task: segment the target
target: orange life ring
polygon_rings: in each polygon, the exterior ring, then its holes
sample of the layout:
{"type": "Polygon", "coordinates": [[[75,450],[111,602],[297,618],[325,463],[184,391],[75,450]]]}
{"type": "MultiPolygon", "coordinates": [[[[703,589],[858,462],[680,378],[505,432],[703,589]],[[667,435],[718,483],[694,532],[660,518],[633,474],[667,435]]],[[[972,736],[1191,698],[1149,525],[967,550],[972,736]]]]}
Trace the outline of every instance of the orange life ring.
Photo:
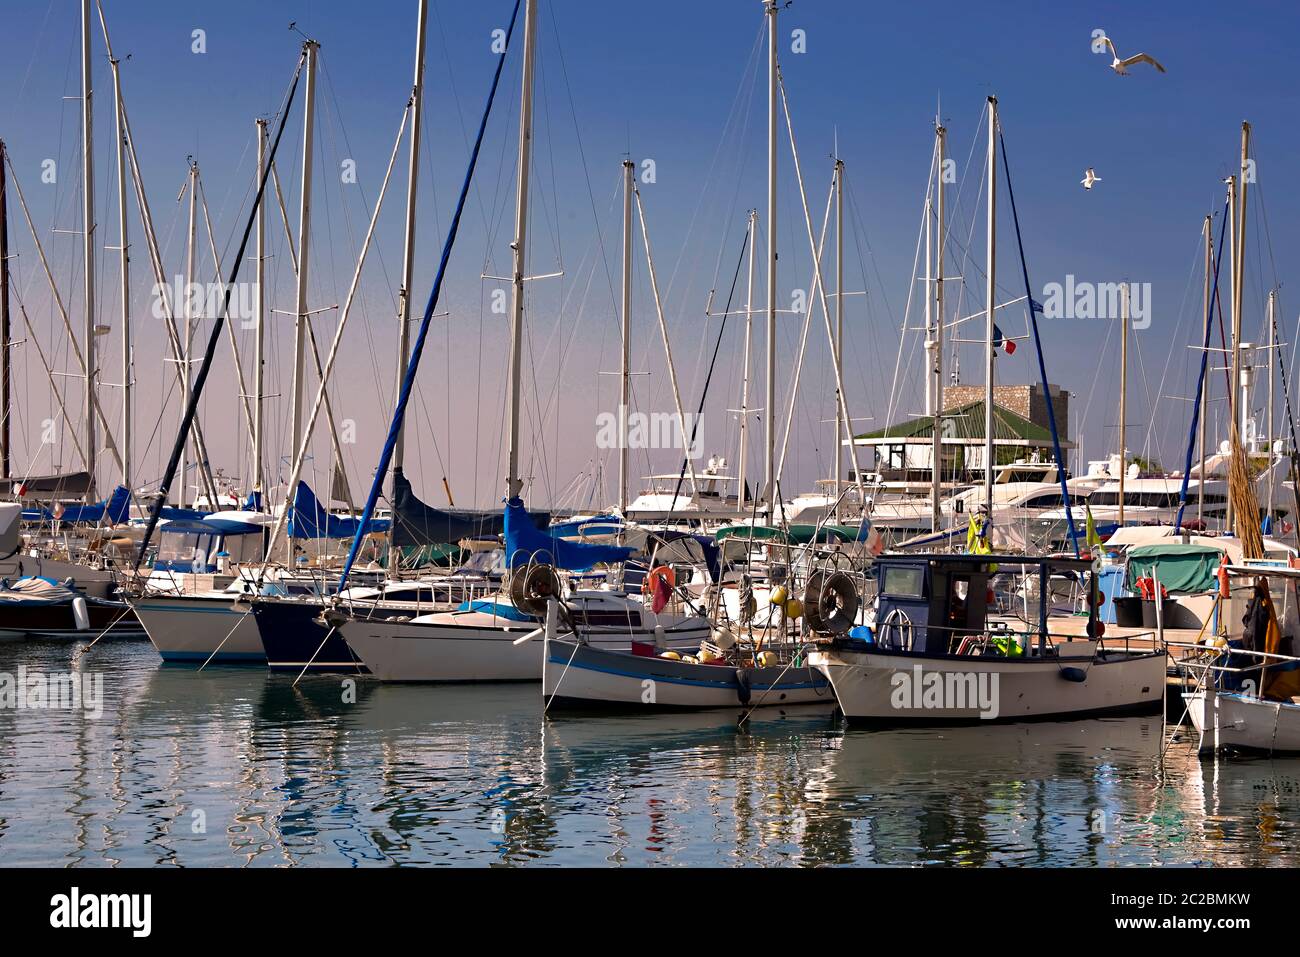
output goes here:
{"type": "Polygon", "coordinates": [[[675,572],[671,566],[662,565],[652,568],[643,581],[642,590],[643,594],[652,595],[656,590],[656,585],[659,580],[663,580],[669,593],[675,588],[676,582],[675,572]]]}

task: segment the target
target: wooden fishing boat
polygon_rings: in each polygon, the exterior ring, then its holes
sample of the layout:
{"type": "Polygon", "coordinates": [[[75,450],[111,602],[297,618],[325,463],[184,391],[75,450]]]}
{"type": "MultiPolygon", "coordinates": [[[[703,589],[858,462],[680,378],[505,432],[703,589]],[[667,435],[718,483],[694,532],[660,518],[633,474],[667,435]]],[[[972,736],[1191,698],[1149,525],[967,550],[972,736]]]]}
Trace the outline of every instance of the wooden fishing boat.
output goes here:
{"type": "Polygon", "coordinates": [[[879,557],[875,566],[878,583],[874,625],[821,645],[808,658],[830,680],[842,710],[848,720],[889,724],[1038,720],[1155,712],[1163,701],[1167,655],[1165,648],[1106,647],[1105,629],[1095,613],[1100,599],[1091,561],[983,555],[899,555],[879,557]],[[1048,624],[1049,588],[1039,588],[1038,621],[1019,630],[989,618],[990,578],[1013,568],[1034,570],[1044,584],[1051,574],[1069,570],[1082,577],[1090,598],[1088,638],[1051,635],[1048,624]]]}

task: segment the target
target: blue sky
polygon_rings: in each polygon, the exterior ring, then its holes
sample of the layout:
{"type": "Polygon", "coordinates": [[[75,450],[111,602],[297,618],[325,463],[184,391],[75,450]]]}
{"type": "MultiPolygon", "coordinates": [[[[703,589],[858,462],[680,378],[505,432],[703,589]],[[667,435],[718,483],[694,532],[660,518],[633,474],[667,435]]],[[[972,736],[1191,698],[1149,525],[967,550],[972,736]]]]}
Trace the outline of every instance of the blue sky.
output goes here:
{"type": "MultiPolygon", "coordinates": [[[[1033,287],[1065,280],[1151,282],[1152,326],[1133,337],[1129,446],[1174,466],[1181,461],[1189,405],[1172,398],[1193,391],[1201,219],[1222,206],[1222,177],[1235,170],[1241,120],[1253,122],[1258,178],[1249,216],[1244,326],[1254,336],[1268,286],[1287,279],[1296,245],[1297,200],[1287,186],[1300,151],[1290,45],[1300,16],[1292,4],[1121,4],[988,3],[880,4],[799,0],[781,13],[781,55],[813,218],[820,224],[835,143],[847,166],[846,287],[868,294],[847,300],[847,387],[854,415],[886,418],[939,103],[962,184],[953,235],[964,244],[972,225],[966,314],[982,302],[981,111],[989,92],[999,97],[1033,287]],[[1169,69],[1116,77],[1089,47],[1093,29],[1105,29],[1124,55],[1149,51],[1169,69]],[[1104,179],[1089,193],[1077,184],[1088,165],[1104,179]],[[790,49],[794,29],[805,31],[806,53],[790,49]]],[[[736,264],[747,208],[765,206],[765,83],[760,2],[613,4],[560,0],[541,7],[531,273],[565,273],[530,285],[526,456],[533,501],[601,502],[612,494],[615,459],[595,448],[595,413],[615,406],[618,343],[619,165],[625,154],[654,161],[655,182],[641,185],[675,358],[688,407],[695,407],[719,320],[703,316],[711,287],[720,310],[736,264]]],[[[246,213],[253,170],[253,118],[275,110],[301,44],[289,21],[323,44],[311,287],[314,308],[342,302],[411,82],[416,3],[106,3],[132,121],[169,274],[183,268],[185,207],[175,201],[191,153],[199,160],[219,246],[232,257],[246,213]],[[343,184],[337,171],[354,159],[359,183],[343,184]],[[194,29],[205,30],[206,53],[191,52],[194,29]]],[[[408,468],[425,499],[439,503],[445,473],[460,504],[496,502],[501,489],[505,320],[489,310],[495,276],[508,272],[518,80],[513,50],[435,330],[412,414],[408,468]]],[[[65,298],[77,319],[80,264],[76,237],[50,231],[78,227],[78,112],[77,3],[15,4],[0,40],[0,124],[65,298]],[[58,183],[40,183],[43,159],[58,160],[58,183]]],[[[508,20],[510,4],[433,2],[428,50],[425,149],[420,185],[416,301],[423,305],[494,62],[489,35],[508,20]]],[[[354,486],[368,478],[381,440],[394,380],[394,298],[400,272],[404,159],[393,176],[333,393],[337,414],[357,424],[347,455],[354,486]]],[[[1115,442],[1118,329],[1095,319],[1042,323],[1049,377],[1072,391],[1086,458],[1103,455],[1115,442]]],[[[173,435],[176,402],[156,320],[150,318],[147,262],[132,208],[139,481],[156,478],[173,435]]],[[[784,483],[788,494],[829,472],[833,394],[825,335],[816,316],[784,483]]],[[[633,356],[638,409],[673,408],[638,235],[633,356]]],[[[704,450],[737,457],[733,409],[739,401],[741,324],[729,321],[704,423],[704,450]]],[[[782,130],[779,296],[809,287],[812,266],[787,144],[782,130]]],[[[249,469],[227,349],[203,411],[215,461],[237,477],[249,469]]],[[[109,78],[96,23],[97,199],[102,245],[116,242],[109,78]]],[[[37,444],[51,404],[35,352],[21,346],[19,461],[44,472],[55,460],[37,444]]],[[[42,341],[66,370],[52,304],[23,223],[14,214],[15,280],[42,341]]],[[[291,320],[278,316],[268,361],[271,460],[285,449],[291,320]]],[[[105,344],[103,381],[117,382],[115,253],[103,252],[99,266],[100,320],[116,328],[105,344]]],[[[905,341],[895,412],[920,409],[920,358],[914,334],[905,341]]],[[[296,230],[301,113],[295,108],[279,164],[296,230]]],[[[293,309],[282,230],[272,218],[270,295],[275,309],[293,309]]],[[[1024,292],[1003,192],[999,276],[1009,299],[1024,292]]],[[[999,364],[1001,382],[1029,382],[1036,374],[1028,342],[999,364]]],[[[782,398],[796,353],[800,316],[782,316],[782,398]]],[[[633,456],[636,474],[676,468],[672,450],[633,456]]],[[[1297,311],[1283,287],[1279,323],[1292,342],[1297,311]]],[[[964,382],[981,381],[974,346],[961,355],[964,382]]],[[[317,440],[311,481],[321,484],[329,447],[317,440]]],[[[333,333],[337,311],[315,320],[323,350],[333,333]]],[[[1018,307],[998,319],[1011,335],[1026,331],[1018,307]]],[[[72,461],[66,440],[54,459],[72,461]]]]}

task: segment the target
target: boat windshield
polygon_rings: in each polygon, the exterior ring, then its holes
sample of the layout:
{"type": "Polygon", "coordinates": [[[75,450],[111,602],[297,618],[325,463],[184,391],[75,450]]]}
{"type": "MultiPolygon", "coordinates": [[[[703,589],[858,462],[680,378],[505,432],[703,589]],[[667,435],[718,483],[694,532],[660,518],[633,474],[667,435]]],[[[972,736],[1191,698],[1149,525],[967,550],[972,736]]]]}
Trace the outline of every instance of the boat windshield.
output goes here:
{"type": "Polygon", "coordinates": [[[195,532],[193,533],[171,533],[161,535],[158,557],[158,563],[165,567],[190,566],[197,568],[206,568],[215,536],[211,534],[195,532]]]}

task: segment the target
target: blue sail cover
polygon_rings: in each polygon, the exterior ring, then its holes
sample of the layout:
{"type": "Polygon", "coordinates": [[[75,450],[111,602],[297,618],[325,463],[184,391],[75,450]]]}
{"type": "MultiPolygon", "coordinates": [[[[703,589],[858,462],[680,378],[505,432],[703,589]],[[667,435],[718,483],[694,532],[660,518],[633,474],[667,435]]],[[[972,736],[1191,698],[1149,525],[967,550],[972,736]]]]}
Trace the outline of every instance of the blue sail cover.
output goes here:
{"type": "Polygon", "coordinates": [[[205,519],[212,512],[171,506],[163,506],[159,512],[159,519],[170,521],[197,521],[205,519]]]}
{"type": "Polygon", "coordinates": [[[504,519],[506,552],[508,565],[513,568],[533,560],[564,569],[579,571],[589,569],[598,564],[613,564],[625,562],[633,554],[634,549],[616,546],[591,544],[568,541],[557,536],[552,529],[540,530],[534,525],[532,518],[520,499],[514,498],[506,504],[504,519]]]}
{"type": "MultiPolygon", "coordinates": [[[[108,500],[91,505],[73,506],[66,507],[57,520],[66,523],[88,523],[123,524],[129,519],[130,491],[124,486],[117,486],[108,500]]],[[[57,519],[52,512],[47,508],[23,509],[22,519],[29,521],[51,521],[57,519]]]]}
{"type": "MultiPolygon", "coordinates": [[[[293,503],[293,508],[288,523],[288,537],[303,539],[336,538],[352,538],[358,535],[361,524],[359,519],[333,516],[323,507],[307,484],[299,481],[293,503]]],[[[391,524],[388,520],[372,519],[360,534],[387,530],[391,524]]]]}
{"type": "Polygon", "coordinates": [[[261,491],[257,489],[250,491],[249,495],[242,508],[244,511],[255,512],[259,512],[263,511],[263,499],[261,491]]]}

